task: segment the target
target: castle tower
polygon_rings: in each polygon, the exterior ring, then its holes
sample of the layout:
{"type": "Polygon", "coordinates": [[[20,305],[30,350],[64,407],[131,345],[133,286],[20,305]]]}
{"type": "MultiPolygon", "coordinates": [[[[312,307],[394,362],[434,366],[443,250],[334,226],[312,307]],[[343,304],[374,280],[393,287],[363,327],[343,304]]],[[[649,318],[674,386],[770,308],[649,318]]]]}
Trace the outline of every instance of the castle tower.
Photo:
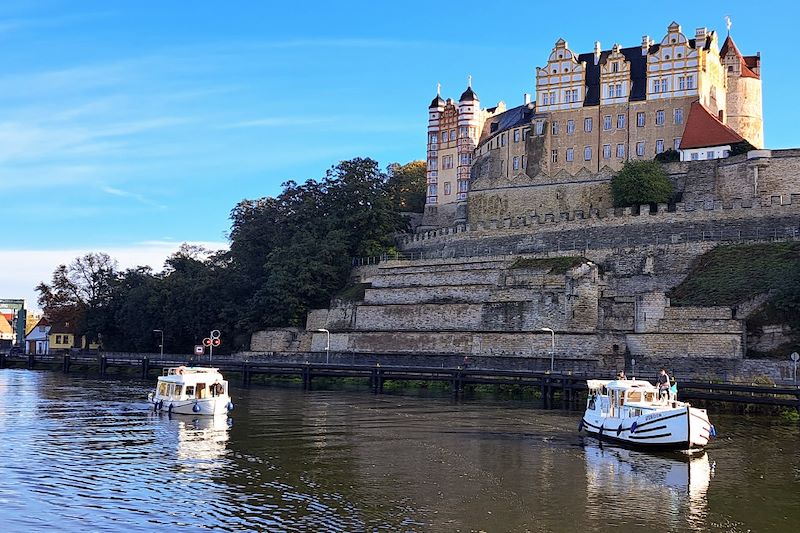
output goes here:
{"type": "Polygon", "coordinates": [[[426,173],[427,183],[427,190],[426,205],[436,205],[438,200],[438,153],[440,140],[440,119],[445,106],[445,100],[440,97],[440,85],[437,85],[437,94],[429,106],[429,113],[427,147],[427,169],[426,173]]]}
{"type": "Polygon", "coordinates": [[[471,75],[468,80],[468,86],[459,99],[458,108],[458,136],[457,153],[458,157],[457,168],[457,201],[466,201],[469,186],[470,170],[472,162],[473,153],[478,141],[478,134],[480,127],[480,102],[478,97],[471,89],[471,75]]]}
{"type": "Polygon", "coordinates": [[[742,56],[730,35],[728,35],[720,51],[720,58],[727,75],[727,117],[726,124],[738,133],[756,148],[764,148],[763,128],[762,97],[762,85],[760,77],[760,54],[753,56],[742,56]]]}

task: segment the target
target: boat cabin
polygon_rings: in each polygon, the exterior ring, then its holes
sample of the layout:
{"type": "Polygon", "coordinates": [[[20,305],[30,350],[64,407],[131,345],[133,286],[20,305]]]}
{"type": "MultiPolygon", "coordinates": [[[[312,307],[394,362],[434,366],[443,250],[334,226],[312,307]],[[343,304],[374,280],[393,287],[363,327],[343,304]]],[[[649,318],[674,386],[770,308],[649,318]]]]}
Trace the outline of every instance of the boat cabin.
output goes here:
{"type": "Polygon", "coordinates": [[[659,407],[666,403],[658,397],[658,388],[646,381],[634,380],[588,380],[589,396],[586,409],[600,411],[600,416],[610,418],[624,418],[635,417],[655,411],[659,407]]]}
{"type": "Polygon", "coordinates": [[[205,399],[228,394],[228,383],[215,368],[183,367],[165,368],[163,375],[158,378],[158,384],[156,390],[156,396],[161,399],[178,400],[205,399]]]}

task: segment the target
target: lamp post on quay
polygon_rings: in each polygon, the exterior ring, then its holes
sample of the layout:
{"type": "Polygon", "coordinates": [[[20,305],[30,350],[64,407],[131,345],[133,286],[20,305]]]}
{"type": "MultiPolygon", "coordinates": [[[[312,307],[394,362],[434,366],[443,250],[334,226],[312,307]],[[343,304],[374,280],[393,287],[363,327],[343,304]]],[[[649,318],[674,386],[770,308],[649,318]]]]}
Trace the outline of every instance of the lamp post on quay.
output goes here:
{"type": "Polygon", "coordinates": [[[154,333],[160,333],[161,337],[160,348],[160,357],[163,364],[164,350],[164,334],[163,330],[157,329],[153,330],[154,333]]]}
{"type": "Polygon", "coordinates": [[[328,329],[321,328],[319,329],[312,330],[315,332],[326,333],[326,364],[329,364],[329,360],[330,340],[330,333],[328,329]]]}
{"type": "Polygon", "coordinates": [[[547,332],[551,333],[551,351],[550,372],[552,373],[554,370],[554,361],[555,339],[555,334],[554,330],[550,328],[545,327],[540,329],[540,331],[547,332]]]}

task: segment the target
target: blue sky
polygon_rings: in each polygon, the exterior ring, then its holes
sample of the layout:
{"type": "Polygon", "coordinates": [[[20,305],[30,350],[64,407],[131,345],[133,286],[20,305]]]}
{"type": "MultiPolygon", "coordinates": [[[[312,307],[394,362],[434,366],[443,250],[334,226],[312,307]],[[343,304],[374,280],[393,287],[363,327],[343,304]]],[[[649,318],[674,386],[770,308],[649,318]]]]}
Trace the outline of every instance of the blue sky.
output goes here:
{"type": "Polygon", "coordinates": [[[762,52],[766,144],[772,148],[800,146],[794,130],[800,116],[792,94],[798,83],[795,22],[800,10],[793,2],[768,2],[759,10],[750,2],[730,1],[672,13],[641,2],[636,9],[615,8],[603,2],[570,2],[569,14],[559,9],[561,23],[547,23],[556,13],[533,2],[268,2],[44,1],[3,1],[0,8],[0,189],[6,231],[0,241],[0,259],[7,281],[0,280],[0,299],[31,294],[31,286],[78,253],[95,249],[127,257],[122,262],[158,263],[182,241],[224,245],[230,209],[240,200],[279,193],[281,181],[321,177],[329,166],[342,159],[368,155],[384,165],[424,158],[426,108],[441,81],[444,96],[458,98],[469,74],[484,107],[503,99],[510,106],[521,104],[523,92],[533,92],[534,67],[543,65],[554,41],[563,36],[577,53],[591,51],[596,39],[608,50],[615,41],[625,46],[638,46],[644,33],[658,40],[674,18],[690,37],[699,25],[725,33],[723,16],[733,18],[732,33],[742,53],[762,52]],[[36,257],[36,268],[19,258],[36,257]]]}

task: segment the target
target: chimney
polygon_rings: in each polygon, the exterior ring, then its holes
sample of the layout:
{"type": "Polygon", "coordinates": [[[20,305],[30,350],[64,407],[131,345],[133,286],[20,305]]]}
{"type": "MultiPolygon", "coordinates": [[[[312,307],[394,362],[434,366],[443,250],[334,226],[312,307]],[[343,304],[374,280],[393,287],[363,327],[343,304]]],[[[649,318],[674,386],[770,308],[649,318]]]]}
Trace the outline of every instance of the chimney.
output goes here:
{"type": "Polygon", "coordinates": [[[595,41],[594,46],[594,65],[597,65],[599,62],[601,54],[601,45],[599,41],[595,41]]]}
{"type": "Polygon", "coordinates": [[[707,28],[702,27],[696,29],[695,40],[695,49],[704,49],[707,36],[707,28]]]}
{"type": "Polygon", "coordinates": [[[642,38],[642,55],[644,56],[648,54],[650,46],[651,46],[653,41],[646,35],[645,34],[642,38]]]}
{"type": "Polygon", "coordinates": [[[528,93],[524,93],[524,105],[527,105],[531,103],[531,95],[528,93]]]}

